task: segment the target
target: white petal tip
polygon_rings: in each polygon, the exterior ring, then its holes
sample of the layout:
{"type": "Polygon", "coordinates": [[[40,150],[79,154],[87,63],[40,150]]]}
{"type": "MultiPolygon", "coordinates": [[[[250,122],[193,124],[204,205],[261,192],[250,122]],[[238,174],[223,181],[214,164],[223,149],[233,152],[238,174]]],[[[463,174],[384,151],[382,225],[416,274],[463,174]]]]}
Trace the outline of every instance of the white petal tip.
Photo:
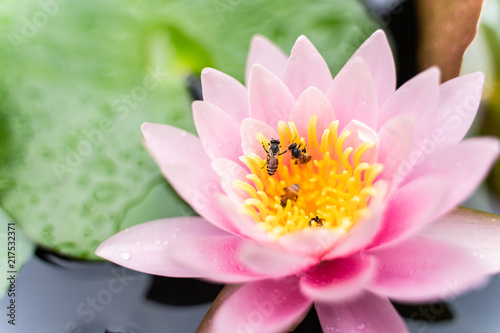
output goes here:
{"type": "Polygon", "coordinates": [[[143,135],[147,134],[144,132],[146,132],[156,125],[157,124],[146,122],[144,122],[141,126],[141,131],[143,134],[143,135]]]}

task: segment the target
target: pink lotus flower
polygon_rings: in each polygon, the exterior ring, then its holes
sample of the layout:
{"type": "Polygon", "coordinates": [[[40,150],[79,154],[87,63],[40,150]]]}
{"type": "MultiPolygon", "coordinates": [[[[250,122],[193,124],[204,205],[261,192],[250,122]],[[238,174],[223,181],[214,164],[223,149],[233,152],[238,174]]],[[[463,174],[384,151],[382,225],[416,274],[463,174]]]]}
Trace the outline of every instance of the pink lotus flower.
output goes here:
{"type": "Polygon", "coordinates": [[[202,74],[204,101],[193,102],[193,116],[199,137],[170,126],[146,123],[142,128],[146,144],[165,176],[177,191],[202,216],[172,218],[148,222],[123,231],[104,242],[96,251],[98,255],[123,266],[152,274],[179,277],[193,277],[240,285],[217,307],[209,329],[213,332],[283,332],[299,322],[314,302],[323,330],[349,332],[365,329],[371,332],[407,332],[405,326],[388,299],[415,302],[442,299],[483,283],[489,273],[500,271],[500,228],[487,216],[461,209],[448,213],[474,191],[499,153],[499,142],[491,138],[462,139],[474,118],[480,101],[483,79],[482,73],[466,75],[440,85],[440,71],[436,68],[428,69],[395,91],[395,68],[390,48],[383,32],[378,30],[357,51],[333,80],[325,61],[306,37],[299,37],[288,59],[278,48],[259,35],[252,41],[246,69],[247,86],[214,69],[205,69],[202,74]],[[266,161],[271,139],[280,140],[281,147],[274,159],[266,161]],[[300,146],[295,159],[287,148],[292,142],[300,146]]]}

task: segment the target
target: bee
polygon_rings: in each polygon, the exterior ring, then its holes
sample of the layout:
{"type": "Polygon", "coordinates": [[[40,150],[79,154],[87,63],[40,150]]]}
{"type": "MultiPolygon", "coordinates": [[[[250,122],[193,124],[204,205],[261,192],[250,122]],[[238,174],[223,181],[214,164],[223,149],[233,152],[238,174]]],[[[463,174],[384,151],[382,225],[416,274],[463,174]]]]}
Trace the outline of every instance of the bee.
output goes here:
{"type": "Polygon", "coordinates": [[[289,199],[294,202],[297,200],[299,189],[300,191],[300,186],[297,184],[293,184],[288,187],[284,188],[285,192],[285,194],[281,196],[281,204],[284,208],[286,206],[288,199],[289,199]]]}
{"type": "Polygon", "coordinates": [[[277,170],[279,162],[278,161],[278,156],[279,156],[287,152],[287,150],[280,152],[281,147],[280,144],[280,140],[271,139],[269,143],[269,152],[266,148],[263,143],[262,146],[267,154],[266,163],[263,167],[267,165],[267,171],[269,176],[271,176],[275,174],[277,170]]]}
{"type": "Polygon", "coordinates": [[[317,225],[319,227],[323,225],[323,221],[325,221],[325,219],[321,218],[318,217],[320,216],[316,216],[316,217],[311,219],[309,222],[309,226],[312,226],[312,223],[313,221],[316,222],[316,227],[317,225]]]}
{"type": "Polygon", "coordinates": [[[297,145],[297,143],[293,143],[289,145],[288,150],[290,150],[292,159],[293,159],[295,160],[295,164],[299,165],[301,167],[305,167],[306,164],[310,161],[312,157],[310,155],[306,155],[306,148],[305,146],[301,149],[302,142],[297,145]]]}

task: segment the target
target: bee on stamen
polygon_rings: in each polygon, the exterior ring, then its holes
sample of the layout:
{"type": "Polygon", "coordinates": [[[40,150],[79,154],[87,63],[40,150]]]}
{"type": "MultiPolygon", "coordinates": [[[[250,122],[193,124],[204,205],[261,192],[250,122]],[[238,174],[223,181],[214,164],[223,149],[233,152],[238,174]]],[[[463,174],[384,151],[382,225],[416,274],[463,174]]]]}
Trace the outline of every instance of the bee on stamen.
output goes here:
{"type": "Polygon", "coordinates": [[[267,165],[267,171],[269,176],[271,176],[275,174],[277,170],[279,162],[278,161],[278,156],[279,156],[287,152],[287,150],[280,152],[281,148],[280,144],[280,140],[271,139],[269,143],[269,150],[262,144],[263,149],[266,151],[267,155],[266,162],[262,168],[267,165]]]}
{"type": "Polygon", "coordinates": [[[312,223],[313,221],[316,222],[316,226],[319,227],[321,227],[323,225],[323,221],[325,221],[325,219],[321,218],[318,217],[320,216],[317,216],[313,218],[309,221],[309,226],[312,226],[312,223]]]}
{"type": "Polygon", "coordinates": [[[284,188],[285,194],[281,196],[281,204],[284,208],[286,206],[287,202],[289,199],[293,202],[297,202],[296,201],[298,197],[298,193],[301,187],[297,184],[293,184],[288,187],[284,188]]]}
{"type": "Polygon", "coordinates": [[[293,143],[289,145],[288,149],[291,153],[291,157],[295,160],[295,164],[302,168],[306,166],[306,164],[310,161],[312,157],[310,155],[306,155],[307,151],[305,146],[301,149],[302,142],[297,145],[297,143],[293,143]]]}

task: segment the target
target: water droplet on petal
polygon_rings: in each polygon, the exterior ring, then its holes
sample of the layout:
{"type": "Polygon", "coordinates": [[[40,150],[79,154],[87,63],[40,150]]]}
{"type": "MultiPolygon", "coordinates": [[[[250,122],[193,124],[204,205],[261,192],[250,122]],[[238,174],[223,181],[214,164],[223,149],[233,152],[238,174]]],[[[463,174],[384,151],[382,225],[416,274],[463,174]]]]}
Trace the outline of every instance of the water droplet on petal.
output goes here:
{"type": "Polygon", "coordinates": [[[130,254],[127,252],[122,252],[120,255],[121,259],[125,260],[129,260],[130,258],[130,254]]]}
{"type": "Polygon", "coordinates": [[[123,231],[126,233],[127,233],[131,230],[128,228],[127,228],[123,231]]]}
{"type": "Polygon", "coordinates": [[[479,256],[479,258],[484,259],[485,258],[485,254],[483,253],[482,252],[479,256]]]}
{"type": "Polygon", "coordinates": [[[187,137],[187,132],[185,131],[180,131],[180,136],[183,138],[187,137]]]}
{"type": "Polygon", "coordinates": [[[162,242],[160,240],[156,240],[155,243],[156,244],[158,245],[162,242]]]}
{"type": "Polygon", "coordinates": [[[358,330],[363,331],[364,331],[366,327],[365,324],[361,323],[357,326],[358,330]]]}

